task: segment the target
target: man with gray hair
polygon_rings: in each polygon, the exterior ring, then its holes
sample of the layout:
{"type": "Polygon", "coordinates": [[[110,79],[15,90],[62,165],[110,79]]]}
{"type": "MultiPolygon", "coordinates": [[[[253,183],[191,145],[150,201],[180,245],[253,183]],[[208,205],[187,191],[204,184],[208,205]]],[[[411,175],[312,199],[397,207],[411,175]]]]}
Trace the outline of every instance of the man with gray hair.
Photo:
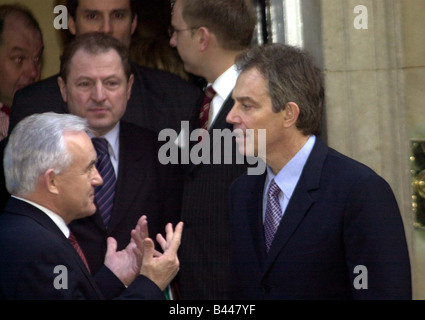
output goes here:
{"type": "Polygon", "coordinates": [[[93,215],[96,211],[94,200],[94,188],[104,182],[95,167],[97,156],[88,133],[87,121],[74,115],[46,113],[32,115],[19,123],[10,136],[5,150],[4,163],[6,185],[11,196],[0,219],[0,299],[165,299],[162,292],[177,273],[179,265],[177,254],[183,226],[180,222],[174,231],[171,224],[166,225],[166,238],[158,236],[158,241],[165,253],[155,252],[153,242],[148,236],[146,216],[142,216],[131,233],[131,240],[125,249],[117,252],[117,241],[111,237],[107,239],[107,249],[103,267],[92,277],[81,249],[67,225],[75,220],[93,215]]]}

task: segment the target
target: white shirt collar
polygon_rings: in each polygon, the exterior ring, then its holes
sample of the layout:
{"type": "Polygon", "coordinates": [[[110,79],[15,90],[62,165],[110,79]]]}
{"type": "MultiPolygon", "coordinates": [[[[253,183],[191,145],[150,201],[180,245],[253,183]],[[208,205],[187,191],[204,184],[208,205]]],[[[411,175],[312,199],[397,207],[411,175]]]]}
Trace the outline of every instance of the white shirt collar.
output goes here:
{"type": "Polygon", "coordinates": [[[221,97],[221,99],[225,100],[229,95],[235,86],[239,73],[236,68],[236,65],[233,65],[228,69],[216,79],[212,85],[217,95],[221,97]]]}
{"type": "Polygon", "coordinates": [[[235,65],[233,65],[228,69],[215,80],[212,86],[216,93],[211,103],[209,117],[208,123],[210,128],[212,126],[214,121],[221,110],[224,103],[234,88],[239,74],[237,70],[235,65]]]}
{"type": "Polygon", "coordinates": [[[284,195],[287,199],[290,199],[295,189],[304,167],[312,150],[316,140],[316,135],[311,135],[308,140],[305,144],[297,153],[279,172],[275,177],[270,167],[266,167],[268,172],[266,185],[268,191],[268,187],[272,179],[274,178],[276,183],[282,191],[284,195]]]}
{"type": "MultiPolygon", "coordinates": [[[[119,140],[120,122],[118,122],[116,126],[113,129],[103,136],[108,142],[108,150],[112,161],[118,161],[119,153],[119,140]]],[[[96,137],[90,132],[88,133],[90,137],[91,138],[96,137]]]]}
{"type": "Polygon", "coordinates": [[[51,219],[57,226],[62,232],[65,236],[65,237],[69,239],[70,231],[63,218],[49,209],[29,200],[25,199],[13,195],[11,196],[15,198],[28,203],[37,208],[43,212],[48,216],[51,218],[51,219]]]}

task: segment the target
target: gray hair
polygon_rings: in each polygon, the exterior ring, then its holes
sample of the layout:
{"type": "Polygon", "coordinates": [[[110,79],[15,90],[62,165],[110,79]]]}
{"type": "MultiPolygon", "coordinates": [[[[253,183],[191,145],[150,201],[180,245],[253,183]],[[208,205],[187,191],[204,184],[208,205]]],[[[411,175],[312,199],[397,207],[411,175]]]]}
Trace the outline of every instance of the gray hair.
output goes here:
{"type": "Polygon", "coordinates": [[[13,195],[24,196],[32,193],[35,189],[39,176],[44,173],[49,169],[53,169],[56,175],[67,168],[72,162],[72,154],[68,151],[64,138],[64,133],[69,132],[75,132],[88,131],[87,120],[74,115],[66,114],[58,114],[51,112],[40,114],[35,114],[28,117],[19,122],[10,135],[5,151],[3,162],[7,190],[13,195]]]}

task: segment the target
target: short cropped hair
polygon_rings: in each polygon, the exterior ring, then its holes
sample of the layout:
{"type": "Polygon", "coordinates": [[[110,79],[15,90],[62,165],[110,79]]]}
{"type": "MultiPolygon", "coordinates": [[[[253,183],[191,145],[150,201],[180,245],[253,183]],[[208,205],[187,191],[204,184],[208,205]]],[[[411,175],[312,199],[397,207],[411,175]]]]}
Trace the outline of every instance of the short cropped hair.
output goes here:
{"type": "Polygon", "coordinates": [[[5,151],[3,163],[7,190],[10,194],[24,196],[32,193],[35,189],[40,175],[44,174],[49,169],[53,169],[58,174],[70,166],[73,160],[72,155],[68,150],[64,138],[64,133],[69,132],[77,132],[88,131],[87,120],[74,115],[66,114],[58,114],[51,112],[40,114],[35,114],[28,117],[19,122],[10,135],[5,151]]]}
{"type": "Polygon", "coordinates": [[[269,44],[261,46],[257,46],[245,51],[238,56],[236,63],[238,70],[242,72],[256,68],[268,83],[268,88],[272,103],[273,110],[276,112],[283,110],[288,102],[294,102],[300,107],[300,114],[296,124],[297,128],[306,135],[314,134],[318,135],[320,132],[325,101],[323,78],[321,70],[314,64],[313,59],[307,52],[295,47],[283,44],[269,44]]]}
{"type": "Polygon", "coordinates": [[[88,53],[95,55],[105,53],[111,50],[115,50],[118,54],[120,56],[124,71],[129,80],[131,73],[131,66],[129,60],[129,49],[118,40],[111,36],[103,33],[92,32],[90,33],[82,34],[72,39],[66,46],[60,59],[60,76],[65,82],[69,73],[69,69],[71,61],[76,52],[81,49],[88,53]]]}
{"type": "Polygon", "coordinates": [[[15,16],[17,18],[22,19],[22,20],[26,26],[37,31],[42,35],[42,31],[37,20],[29,9],[23,5],[19,4],[9,4],[5,5],[0,5],[0,45],[2,45],[3,39],[3,32],[6,18],[11,15],[15,16]]]}
{"type": "Polygon", "coordinates": [[[242,50],[247,48],[251,45],[257,20],[254,8],[250,0],[182,0],[182,17],[189,26],[195,28],[203,26],[208,27],[211,31],[215,33],[219,42],[224,49],[233,50],[242,50]]]}

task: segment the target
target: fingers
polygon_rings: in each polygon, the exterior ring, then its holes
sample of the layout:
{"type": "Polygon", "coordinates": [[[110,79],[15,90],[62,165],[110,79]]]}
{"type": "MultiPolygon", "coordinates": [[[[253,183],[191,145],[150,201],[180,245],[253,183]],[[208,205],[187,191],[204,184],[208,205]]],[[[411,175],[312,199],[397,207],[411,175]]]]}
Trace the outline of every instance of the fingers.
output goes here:
{"type": "Polygon", "coordinates": [[[139,248],[143,253],[143,240],[148,237],[149,233],[148,232],[147,221],[147,217],[144,215],[139,218],[135,228],[131,232],[131,239],[132,243],[134,241],[139,248]]]}
{"type": "Polygon", "coordinates": [[[171,223],[167,224],[166,229],[166,240],[162,235],[158,234],[157,239],[157,240],[164,252],[168,250],[169,250],[173,253],[177,251],[180,245],[183,228],[183,222],[179,222],[176,226],[175,230],[173,230],[172,225],[171,223]]]}
{"type": "Polygon", "coordinates": [[[168,249],[176,253],[180,245],[181,241],[182,234],[183,230],[183,222],[179,222],[176,226],[175,230],[174,231],[172,239],[169,243],[168,245],[168,249]]]}

